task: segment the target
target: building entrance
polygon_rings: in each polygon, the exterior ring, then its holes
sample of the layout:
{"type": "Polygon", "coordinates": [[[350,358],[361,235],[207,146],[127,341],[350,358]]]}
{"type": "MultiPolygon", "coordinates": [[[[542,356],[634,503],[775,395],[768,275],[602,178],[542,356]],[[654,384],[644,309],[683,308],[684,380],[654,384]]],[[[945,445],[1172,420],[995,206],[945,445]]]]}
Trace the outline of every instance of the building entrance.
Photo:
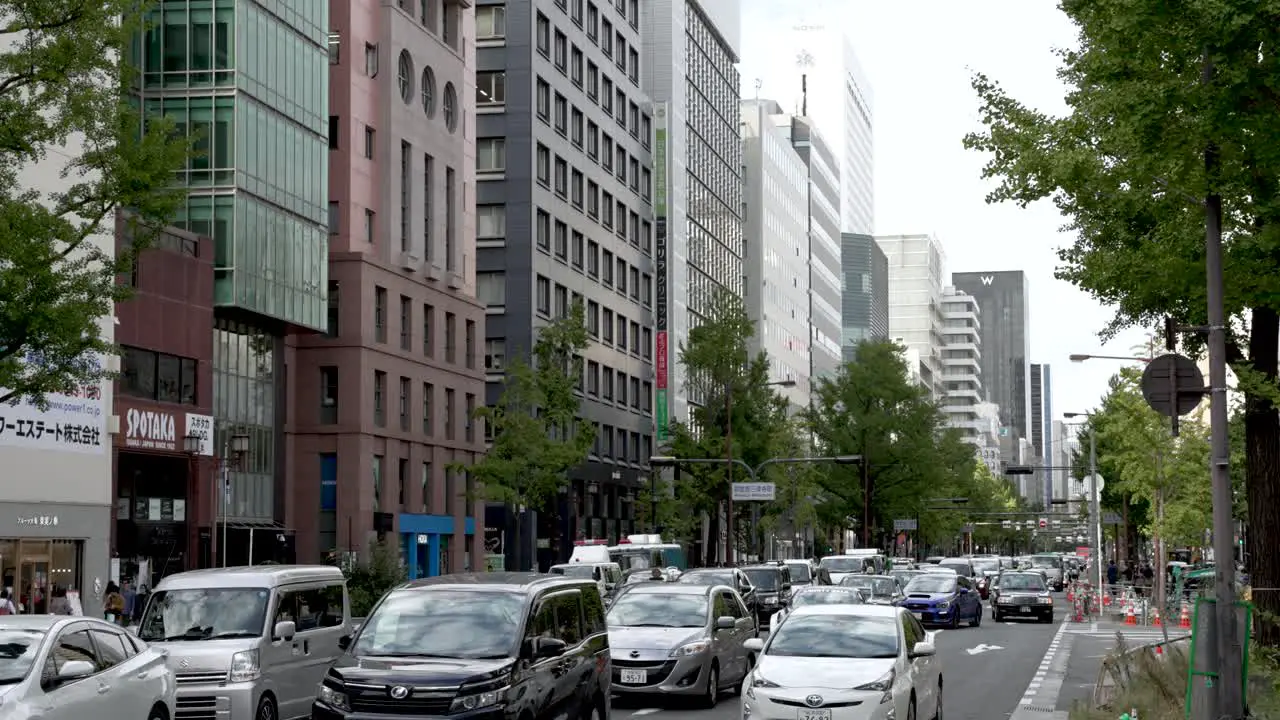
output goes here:
{"type": "Polygon", "coordinates": [[[15,539],[0,538],[0,574],[4,587],[9,593],[21,614],[45,614],[50,612],[55,598],[65,598],[68,590],[78,590],[81,585],[83,542],[75,540],[15,539]]]}

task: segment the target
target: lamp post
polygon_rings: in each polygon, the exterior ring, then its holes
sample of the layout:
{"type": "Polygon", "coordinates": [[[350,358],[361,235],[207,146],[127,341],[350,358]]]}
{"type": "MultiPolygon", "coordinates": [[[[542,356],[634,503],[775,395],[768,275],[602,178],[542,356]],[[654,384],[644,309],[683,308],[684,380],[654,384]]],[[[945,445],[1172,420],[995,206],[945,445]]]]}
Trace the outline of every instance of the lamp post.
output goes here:
{"type": "Polygon", "coordinates": [[[1070,354],[1068,359],[1072,362],[1079,363],[1089,360],[1113,360],[1131,362],[1149,363],[1154,359],[1150,357],[1130,356],[1120,356],[1089,354],[1070,354]]]}
{"type": "MultiPolygon", "coordinates": [[[[211,524],[211,553],[221,554],[222,567],[227,567],[227,528],[229,493],[229,471],[233,463],[238,466],[240,462],[249,452],[250,438],[246,433],[232,433],[225,438],[222,455],[214,459],[219,469],[218,474],[211,478],[211,489],[213,493],[210,498],[211,524]],[[221,524],[221,552],[217,553],[217,539],[214,535],[220,518],[221,524]],[[218,478],[221,482],[222,490],[218,505],[214,506],[213,497],[217,492],[218,478]]],[[[198,454],[204,438],[197,435],[188,435],[183,438],[183,449],[190,457],[198,454]]],[[[216,566],[216,558],[212,558],[211,566],[216,566]]]]}
{"type": "MultiPolygon", "coordinates": [[[[732,448],[732,399],[733,385],[731,381],[725,387],[726,430],[725,437],[725,461],[728,483],[732,490],[734,463],[732,448]]],[[[725,549],[726,565],[733,565],[733,534],[734,524],[732,491],[726,503],[726,532],[725,549]]],[[[797,382],[793,379],[786,379],[776,381],[766,382],[764,386],[794,387],[797,382]]]]}
{"type": "MultiPolygon", "coordinates": [[[[1089,528],[1093,550],[1095,588],[1102,589],[1102,583],[1101,519],[1097,469],[1096,444],[1096,429],[1089,425],[1089,430],[1090,504],[1091,519],[1089,528]]],[[[1063,414],[1064,418],[1071,419],[1079,417],[1092,417],[1087,413],[1068,412],[1063,414]]]]}
{"type": "MultiPolygon", "coordinates": [[[[649,459],[650,467],[672,467],[682,464],[706,464],[725,465],[731,468],[736,466],[741,468],[753,482],[757,482],[760,474],[768,467],[772,465],[829,462],[837,464],[860,464],[863,457],[856,455],[845,456],[793,457],[769,458],[753,468],[744,461],[737,458],[679,458],[671,456],[654,456],[649,459]]],[[[726,540],[726,563],[731,563],[733,542],[731,531],[726,540]]],[[[732,510],[732,485],[729,508],[732,510]]],[[[731,523],[726,526],[732,531],[731,523]]]]}

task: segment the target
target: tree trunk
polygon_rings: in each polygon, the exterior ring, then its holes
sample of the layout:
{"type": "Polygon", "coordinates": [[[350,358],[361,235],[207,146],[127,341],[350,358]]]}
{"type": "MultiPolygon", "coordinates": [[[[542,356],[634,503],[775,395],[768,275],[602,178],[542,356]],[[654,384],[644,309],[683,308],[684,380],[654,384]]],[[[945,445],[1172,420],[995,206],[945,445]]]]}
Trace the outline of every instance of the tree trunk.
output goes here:
{"type": "Polygon", "coordinates": [[[1122,507],[1122,532],[1118,544],[1119,555],[1121,559],[1122,567],[1133,567],[1129,553],[1128,554],[1131,527],[1129,519],[1129,495],[1125,492],[1121,497],[1122,507]]]}
{"type": "MultiPolygon", "coordinates": [[[[1253,594],[1253,601],[1258,611],[1254,636],[1255,641],[1267,646],[1280,645],[1280,629],[1275,619],[1280,613],[1280,592],[1272,589],[1280,587],[1280,555],[1271,544],[1280,534],[1280,486],[1276,472],[1280,465],[1280,417],[1271,402],[1265,397],[1251,394],[1245,397],[1245,452],[1249,531],[1248,536],[1248,568],[1251,586],[1260,589],[1253,594]]],[[[1263,374],[1268,382],[1274,382],[1277,376],[1278,354],[1280,350],[1280,315],[1268,308],[1252,308],[1249,361],[1254,370],[1263,374]]]]}
{"type": "Polygon", "coordinates": [[[723,505],[722,503],[717,503],[709,516],[707,540],[704,550],[704,567],[715,567],[719,549],[722,545],[719,539],[720,531],[720,517],[723,505]]]}

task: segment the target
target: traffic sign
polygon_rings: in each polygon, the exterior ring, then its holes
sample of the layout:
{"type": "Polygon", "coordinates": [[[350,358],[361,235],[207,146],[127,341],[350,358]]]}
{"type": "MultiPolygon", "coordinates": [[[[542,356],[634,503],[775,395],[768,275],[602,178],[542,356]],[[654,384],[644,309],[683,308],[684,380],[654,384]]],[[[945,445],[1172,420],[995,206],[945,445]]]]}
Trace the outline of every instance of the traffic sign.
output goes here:
{"type": "Polygon", "coordinates": [[[1046,529],[1048,525],[1048,522],[1046,518],[1040,518],[1038,522],[1038,527],[1041,529],[1046,529]]]}
{"type": "Polygon", "coordinates": [[[767,501],[775,501],[776,487],[774,483],[742,483],[734,482],[732,486],[732,492],[731,497],[734,502],[767,501]]]}
{"type": "Polygon", "coordinates": [[[1187,357],[1172,352],[1155,358],[1148,363],[1143,374],[1141,387],[1144,398],[1150,407],[1166,417],[1179,417],[1188,414],[1199,405],[1204,394],[1204,377],[1195,362],[1187,357]]]}
{"type": "Polygon", "coordinates": [[[894,519],[894,532],[911,531],[916,531],[918,528],[918,521],[913,518],[909,519],[894,519]]]}
{"type": "Polygon", "coordinates": [[[1112,512],[1103,512],[1103,525],[1122,525],[1122,519],[1119,514],[1112,512]]]}

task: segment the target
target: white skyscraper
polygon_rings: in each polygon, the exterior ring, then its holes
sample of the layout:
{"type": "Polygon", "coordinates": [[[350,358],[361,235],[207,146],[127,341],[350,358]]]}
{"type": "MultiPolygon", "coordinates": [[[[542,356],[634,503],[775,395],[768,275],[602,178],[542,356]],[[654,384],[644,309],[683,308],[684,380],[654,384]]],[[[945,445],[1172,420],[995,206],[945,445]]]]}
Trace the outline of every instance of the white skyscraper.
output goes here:
{"type": "Polygon", "coordinates": [[[742,61],[740,65],[743,98],[766,97],[778,100],[786,113],[813,118],[839,159],[841,232],[874,234],[873,199],[873,111],[871,90],[854,53],[853,45],[842,29],[847,0],[740,0],[742,19],[742,61]]]}
{"type": "Polygon", "coordinates": [[[944,343],[942,347],[942,365],[944,388],[943,408],[950,426],[959,430],[966,441],[980,448],[986,443],[980,431],[979,405],[982,401],[982,386],[980,374],[980,322],[977,301],[971,296],[949,286],[943,289],[942,310],[944,322],[944,343]]]}
{"type": "Polygon", "coordinates": [[[746,242],[745,270],[747,278],[745,298],[749,314],[757,326],[752,351],[767,351],[772,365],[771,380],[794,379],[796,386],[781,391],[796,408],[807,407],[810,393],[809,292],[809,169],[774,118],[783,112],[776,102],[747,100],[742,103],[742,126],[746,208],[744,217],[746,242]]]}
{"type": "Polygon", "coordinates": [[[876,241],[888,259],[889,289],[889,337],[910,350],[917,359],[917,367],[911,369],[937,400],[945,393],[942,370],[942,352],[944,341],[944,319],[942,314],[943,284],[945,257],[941,244],[931,235],[876,236],[876,241]]]}

